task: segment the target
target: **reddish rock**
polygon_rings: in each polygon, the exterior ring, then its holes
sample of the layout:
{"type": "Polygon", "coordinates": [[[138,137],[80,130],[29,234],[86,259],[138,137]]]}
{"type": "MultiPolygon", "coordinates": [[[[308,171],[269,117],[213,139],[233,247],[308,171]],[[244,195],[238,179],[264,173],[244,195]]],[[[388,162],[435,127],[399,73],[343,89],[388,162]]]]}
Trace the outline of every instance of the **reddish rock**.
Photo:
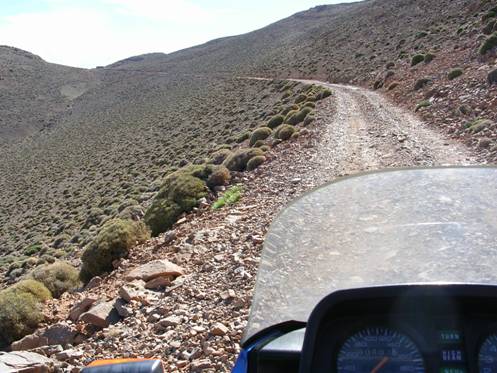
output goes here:
{"type": "Polygon", "coordinates": [[[184,269],[181,267],[167,260],[163,259],[164,260],[158,260],[152,261],[136,268],[131,271],[127,274],[125,278],[128,282],[136,279],[140,279],[148,282],[153,279],[159,277],[171,277],[175,278],[184,274],[184,269]]]}
{"type": "Polygon", "coordinates": [[[78,320],[81,315],[82,314],[90,309],[93,304],[97,301],[97,299],[89,297],[84,299],[80,302],[74,305],[71,309],[69,315],[69,320],[70,318],[74,322],[78,320]]]}
{"type": "Polygon", "coordinates": [[[119,321],[119,316],[114,308],[114,301],[109,302],[103,302],[98,304],[93,307],[88,311],[84,313],[80,316],[79,320],[92,325],[102,328],[108,327],[112,323],[119,321]]]}

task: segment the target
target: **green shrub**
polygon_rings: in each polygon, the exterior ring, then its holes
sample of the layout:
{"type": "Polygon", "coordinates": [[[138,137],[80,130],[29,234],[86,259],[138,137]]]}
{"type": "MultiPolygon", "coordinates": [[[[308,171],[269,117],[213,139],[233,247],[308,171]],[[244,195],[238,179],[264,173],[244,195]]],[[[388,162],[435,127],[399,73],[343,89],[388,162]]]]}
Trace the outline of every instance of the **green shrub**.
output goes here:
{"type": "Polygon", "coordinates": [[[264,145],[266,145],[266,143],[262,140],[257,140],[253,146],[251,147],[255,148],[259,148],[264,145]]]}
{"type": "Polygon", "coordinates": [[[26,293],[31,295],[40,302],[42,302],[52,298],[52,295],[49,289],[41,282],[37,281],[33,279],[25,279],[27,280],[22,280],[15,284],[10,287],[9,290],[14,292],[21,293],[26,293]]]}
{"type": "Polygon", "coordinates": [[[312,109],[314,109],[316,106],[317,105],[313,102],[307,102],[302,106],[304,107],[308,107],[312,109]]]}
{"type": "Polygon", "coordinates": [[[248,131],[241,134],[236,138],[236,142],[239,143],[241,143],[250,138],[250,131],[249,133],[248,131]]]}
{"type": "Polygon", "coordinates": [[[483,118],[477,118],[469,122],[465,126],[470,133],[475,134],[480,132],[489,127],[493,125],[493,123],[491,120],[483,118]]]}
{"type": "Polygon", "coordinates": [[[427,100],[422,100],[424,101],[419,102],[416,107],[415,111],[417,112],[418,111],[422,108],[428,107],[431,106],[431,102],[427,100]]]}
{"type": "Polygon", "coordinates": [[[248,149],[240,149],[238,150],[224,161],[223,165],[230,171],[242,171],[246,170],[247,164],[252,157],[263,155],[263,151],[258,148],[250,148],[248,149]]]}
{"type": "Polygon", "coordinates": [[[487,52],[491,50],[497,46],[497,32],[494,32],[493,34],[488,37],[487,38],[482,44],[479,50],[479,52],[481,55],[485,55],[487,52]]]}
{"type": "Polygon", "coordinates": [[[296,131],[294,126],[286,124],[283,124],[276,130],[274,135],[275,137],[276,138],[284,141],[290,139],[290,138],[295,131],[296,131]]]}
{"type": "Polygon", "coordinates": [[[271,149],[269,145],[263,145],[260,147],[258,148],[260,149],[264,152],[266,152],[270,150],[271,149]]]}
{"type": "Polygon", "coordinates": [[[262,156],[258,156],[251,158],[247,164],[247,171],[251,171],[256,169],[257,168],[266,161],[266,157],[262,156]]]}
{"type": "Polygon", "coordinates": [[[425,55],[421,54],[418,54],[413,56],[411,62],[411,66],[414,66],[424,61],[425,59],[425,55]]]}
{"type": "Polygon", "coordinates": [[[448,79],[451,80],[452,80],[463,75],[463,70],[459,68],[455,68],[457,69],[452,69],[448,74],[448,79]]]}
{"type": "Polygon", "coordinates": [[[37,254],[42,248],[42,244],[38,243],[36,243],[25,248],[24,251],[24,255],[29,256],[31,256],[37,254]]]}
{"type": "Polygon", "coordinates": [[[303,123],[304,126],[308,126],[310,124],[315,121],[315,118],[313,114],[312,113],[308,115],[307,115],[303,123]]]}
{"type": "Polygon", "coordinates": [[[289,113],[285,119],[285,123],[293,125],[296,125],[304,121],[307,115],[312,112],[312,108],[308,107],[304,107],[299,111],[293,111],[289,113]]]}
{"type": "Polygon", "coordinates": [[[231,155],[233,151],[226,149],[220,149],[213,153],[210,157],[209,162],[215,165],[219,165],[223,163],[225,159],[231,155]]]}
{"type": "Polygon", "coordinates": [[[254,131],[251,136],[250,141],[250,146],[252,146],[259,140],[264,140],[268,138],[271,134],[272,132],[271,128],[267,127],[261,127],[254,131]]]}
{"type": "Polygon", "coordinates": [[[421,89],[431,82],[431,79],[427,78],[422,78],[417,80],[414,86],[414,89],[417,90],[421,89]]]}
{"type": "Polygon", "coordinates": [[[298,104],[307,100],[307,95],[303,94],[299,94],[296,98],[294,102],[296,103],[294,104],[298,104]]]}
{"type": "Polygon", "coordinates": [[[36,268],[31,274],[33,279],[43,284],[51,293],[55,298],[59,298],[64,292],[75,290],[80,286],[79,275],[77,270],[70,263],[59,261],[52,264],[36,268]]]}
{"type": "Polygon", "coordinates": [[[243,190],[241,186],[237,185],[230,187],[212,206],[212,209],[218,209],[223,207],[226,205],[228,205],[236,203],[241,197],[243,190]]]}
{"type": "Polygon", "coordinates": [[[0,292],[0,348],[4,348],[13,342],[35,331],[39,324],[44,319],[40,302],[31,294],[27,292],[14,291],[9,288],[0,292]]]}
{"type": "Polygon", "coordinates": [[[285,117],[286,116],[292,111],[298,111],[300,109],[299,105],[294,104],[287,107],[281,111],[281,115],[285,117]]]}
{"type": "Polygon", "coordinates": [[[212,173],[208,178],[206,182],[207,186],[212,189],[217,186],[221,186],[226,185],[228,184],[231,178],[231,175],[229,170],[224,166],[220,165],[214,169],[212,173]]]}
{"type": "Polygon", "coordinates": [[[281,124],[282,124],[284,120],[284,116],[280,114],[274,116],[268,121],[267,126],[268,127],[272,129],[276,128],[277,127],[281,124]]]}
{"type": "MultiPolygon", "coordinates": [[[[150,237],[150,233],[146,226],[141,222],[119,219],[113,219],[106,222],[96,237],[84,251],[81,258],[82,266],[80,274],[80,278],[85,282],[89,281],[92,277],[111,271],[113,269],[112,262],[118,259],[127,257],[130,249],[138,243],[143,243],[150,237]]],[[[149,222],[152,223],[150,228],[156,228],[156,222],[149,214],[149,222]]],[[[180,209],[179,205],[175,205],[176,208],[180,209]]]]}
{"type": "Polygon", "coordinates": [[[436,56],[435,54],[431,53],[427,53],[424,58],[424,62],[427,64],[434,60],[436,56]]]}

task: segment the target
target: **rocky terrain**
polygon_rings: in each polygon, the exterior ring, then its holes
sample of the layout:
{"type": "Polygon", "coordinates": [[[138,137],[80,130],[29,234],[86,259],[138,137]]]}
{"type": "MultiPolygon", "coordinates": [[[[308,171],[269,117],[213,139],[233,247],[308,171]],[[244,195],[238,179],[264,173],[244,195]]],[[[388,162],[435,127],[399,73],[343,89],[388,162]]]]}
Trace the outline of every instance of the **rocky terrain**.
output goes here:
{"type": "Polygon", "coordinates": [[[297,138],[277,145],[267,155],[267,162],[253,172],[236,174],[234,181],[242,185],[244,192],[240,202],[215,211],[208,206],[202,207],[179,221],[173,229],[133,249],[128,258],[116,264],[116,269],[108,276],[94,280],[81,292],[63,294],[61,299],[47,303],[45,312],[51,326],[14,344],[14,349],[34,348],[35,352],[51,356],[58,366],[64,366],[69,370],[92,361],[96,358],[115,357],[160,357],[165,361],[168,371],[229,371],[239,350],[239,342],[246,324],[262,243],[270,222],[286,203],[312,188],[343,175],[371,169],[416,165],[471,164],[478,162],[478,157],[460,144],[443,136],[410,114],[393,106],[379,95],[355,88],[332,86],[334,94],[319,104],[315,121],[297,138]],[[50,328],[58,328],[65,337],[65,343],[39,342],[44,333],[51,336],[50,328]],[[391,125],[397,121],[409,124],[403,127],[391,125]]]}
{"type": "Polygon", "coordinates": [[[221,39],[168,55],[156,53],[132,57],[102,68],[86,70],[50,64],[26,51],[0,46],[0,191],[0,318],[0,347],[13,353],[0,353],[0,371],[11,372],[30,365],[74,373],[94,359],[110,357],[162,357],[169,371],[230,371],[246,324],[263,238],[273,218],[288,202],[312,188],[345,175],[380,168],[462,164],[485,164],[497,161],[497,109],[496,47],[497,3],[477,0],[371,0],[358,3],[316,7],[245,35],[221,39]]]}

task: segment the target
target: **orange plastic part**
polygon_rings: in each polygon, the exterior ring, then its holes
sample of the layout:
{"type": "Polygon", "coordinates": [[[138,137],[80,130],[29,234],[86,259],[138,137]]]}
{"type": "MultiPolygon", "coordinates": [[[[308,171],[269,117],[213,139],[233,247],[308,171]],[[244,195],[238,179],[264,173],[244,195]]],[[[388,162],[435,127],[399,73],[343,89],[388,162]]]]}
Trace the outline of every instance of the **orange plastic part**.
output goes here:
{"type": "Polygon", "coordinates": [[[110,359],[98,360],[94,361],[88,365],[88,367],[92,367],[106,365],[111,365],[136,362],[144,361],[148,361],[152,360],[157,361],[161,361],[158,359],[144,359],[146,358],[138,359],[134,358],[130,358],[128,359],[110,359]]]}

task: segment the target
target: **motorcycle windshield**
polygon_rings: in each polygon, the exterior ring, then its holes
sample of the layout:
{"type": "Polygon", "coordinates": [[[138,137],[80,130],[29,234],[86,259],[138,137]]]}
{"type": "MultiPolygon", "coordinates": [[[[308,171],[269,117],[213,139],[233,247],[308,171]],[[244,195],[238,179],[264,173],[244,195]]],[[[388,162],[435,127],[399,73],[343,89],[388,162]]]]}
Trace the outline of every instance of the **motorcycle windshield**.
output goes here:
{"type": "Polygon", "coordinates": [[[359,175],[328,184],[306,194],[286,207],[273,222],[267,234],[261,258],[249,320],[245,333],[245,340],[267,327],[287,321],[307,321],[312,310],[323,297],[337,290],[372,286],[419,283],[466,283],[497,284],[497,168],[471,167],[398,170],[359,175]]]}

